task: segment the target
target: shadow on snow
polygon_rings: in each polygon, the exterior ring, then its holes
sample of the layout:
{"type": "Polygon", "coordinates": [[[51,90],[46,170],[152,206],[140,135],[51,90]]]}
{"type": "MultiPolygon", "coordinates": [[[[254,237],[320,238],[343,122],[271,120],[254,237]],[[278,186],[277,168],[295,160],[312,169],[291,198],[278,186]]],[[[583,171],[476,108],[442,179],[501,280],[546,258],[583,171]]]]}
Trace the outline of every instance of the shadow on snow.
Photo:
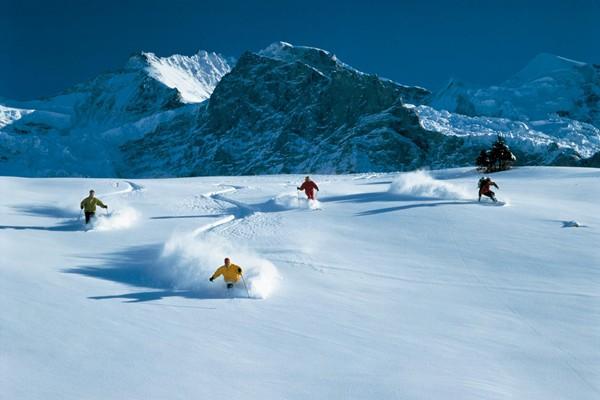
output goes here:
{"type": "Polygon", "coordinates": [[[29,226],[7,225],[0,225],[0,229],[28,230],[38,230],[45,231],[62,232],[81,231],[85,230],[83,222],[76,220],[70,220],[54,226],[29,226]]]}
{"type": "Polygon", "coordinates": [[[228,214],[208,214],[206,215],[184,215],[164,216],[160,216],[150,217],[149,219],[155,220],[172,219],[184,219],[205,218],[216,218],[224,216],[228,214]]]}
{"type": "Polygon", "coordinates": [[[171,297],[180,297],[190,299],[214,299],[247,298],[244,288],[235,288],[231,290],[227,290],[222,282],[209,284],[207,275],[205,284],[198,284],[198,288],[188,289],[190,288],[178,289],[166,270],[170,266],[161,261],[162,245],[156,243],[155,245],[135,246],[124,250],[103,255],[83,258],[100,261],[100,265],[75,267],[63,270],[64,273],[77,274],[98,279],[120,283],[136,288],[142,288],[146,290],[114,295],[100,295],[87,297],[94,300],[121,299],[128,303],[135,302],[149,302],[171,297]]]}
{"type": "Polygon", "coordinates": [[[406,210],[409,209],[427,207],[434,207],[450,205],[459,205],[472,204],[475,202],[469,201],[446,201],[440,202],[419,203],[393,207],[383,208],[365,211],[355,214],[358,216],[364,216],[380,214],[389,212],[406,210]]]}
{"type": "Polygon", "coordinates": [[[63,208],[55,206],[32,204],[13,207],[19,214],[30,216],[64,219],[60,224],[48,226],[18,225],[0,225],[0,229],[29,230],[54,231],[63,231],[63,232],[84,230],[84,227],[78,211],[63,208]]]}
{"type": "Polygon", "coordinates": [[[32,216],[39,216],[53,218],[77,218],[79,214],[78,208],[75,208],[74,210],[62,208],[61,207],[44,205],[37,205],[27,205],[12,207],[17,211],[22,214],[32,216]]]}

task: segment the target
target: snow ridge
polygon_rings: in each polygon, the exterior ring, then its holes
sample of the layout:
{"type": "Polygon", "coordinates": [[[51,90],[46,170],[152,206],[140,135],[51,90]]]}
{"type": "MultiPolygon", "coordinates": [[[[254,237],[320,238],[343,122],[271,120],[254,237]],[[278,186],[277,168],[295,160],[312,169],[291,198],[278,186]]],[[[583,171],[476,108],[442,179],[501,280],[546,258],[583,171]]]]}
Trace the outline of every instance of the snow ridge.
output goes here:
{"type": "Polygon", "coordinates": [[[202,50],[190,57],[179,55],[161,58],[152,53],[142,53],[146,59],[148,64],[146,68],[150,76],[165,84],[168,87],[177,89],[181,95],[182,102],[191,103],[196,103],[201,102],[209,98],[220,79],[231,70],[231,65],[225,57],[213,52],[210,53],[202,50]]]}

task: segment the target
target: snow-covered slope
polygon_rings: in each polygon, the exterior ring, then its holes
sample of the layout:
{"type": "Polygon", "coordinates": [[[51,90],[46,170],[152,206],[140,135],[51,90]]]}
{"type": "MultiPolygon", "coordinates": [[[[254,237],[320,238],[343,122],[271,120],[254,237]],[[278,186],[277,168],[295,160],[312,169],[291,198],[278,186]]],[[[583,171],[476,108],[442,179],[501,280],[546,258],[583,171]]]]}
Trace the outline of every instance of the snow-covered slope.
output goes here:
{"type": "Polygon", "coordinates": [[[142,60],[130,60],[130,63],[146,63],[145,67],[150,76],[169,87],[177,89],[184,102],[193,103],[201,102],[209,98],[216,85],[223,76],[231,70],[231,66],[235,64],[234,60],[225,58],[214,52],[200,51],[191,57],[179,55],[161,58],[151,53],[143,53],[139,56],[142,60]]]}
{"type": "Polygon", "coordinates": [[[595,126],[566,118],[555,117],[550,120],[531,121],[525,122],[501,118],[478,116],[472,117],[444,110],[440,111],[428,106],[422,106],[414,107],[423,128],[450,136],[460,137],[463,141],[462,148],[458,151],[465,152],[472,150],[489,148],[500,134],[508,141],[521,164],[546,165],[577,165],[583,159],[589,158],[600,151],[600,130],[595,126]]]}
{"type": "Polygon", "coordinates": [[[214,53],[201,52],[191,57],[176,55],[166,58],[160,58],[150,53],[142,53],[131,58],[123,69],[101,75],[89,81],[75,86],[57,96],[28,102],[12,102],[0,109],[0,175],[48,176],[110,176],[115,174],[116,168],[121,161],[119,146],[128,141],[139,138],[154,130],[158,123],[162,123],[185,114],[194,120],[199,106],[191,103],[203,101],[209,96],[218,81],[230,68],[227,59],[214,53]]]}
{"type": "Polygon", "coordinates": [[[320,210],[311,210],[294,192],[303,176],[222,177],[155,180],[0,178],[0,399],[257,399],[459,399],[596,400],[600,394],[600,324],[599,269],[600,210],[598,206],[600,170],[571,168],[521,168],[494,175],[504,207],[476,203],[476,174],[467,169],[399,174],[368,174],[344,176],[318,176],[320,210]],[[78,203],[91,186],[109,206],[111,217],[102,210],[95,230],[84,232],[78,219],[78,203]],[[244,268],[251,299],[241,284],[228,295],[221,280],[211,283],[207,279],[226,255],[244,268]]]}
{"type": "Polygon", "coordinates": [[[433,107],[472,116],[502,117],[520,121],[545,120],[559,116],[590,124],[600,128],[600,66],[580,62],[548,54],[540,54],[519,72],[500,85],[481,88],[471,88],[459,82],[452,82],[444,89],[434,94],[430,102],[433,107]]]}

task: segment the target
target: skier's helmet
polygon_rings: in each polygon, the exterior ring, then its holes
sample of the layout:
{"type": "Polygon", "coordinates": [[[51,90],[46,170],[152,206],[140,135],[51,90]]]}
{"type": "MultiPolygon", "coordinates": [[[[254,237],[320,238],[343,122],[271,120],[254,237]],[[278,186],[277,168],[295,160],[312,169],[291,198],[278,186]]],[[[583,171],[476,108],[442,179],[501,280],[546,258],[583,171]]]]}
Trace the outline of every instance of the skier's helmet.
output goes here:
{"type": "Polygon", "coordinates": [[[89,192],[90,196],[91,195],[95,194],[95,190],[91,189],[89,192]]]}
{"type": "Polygon", "coordinates": [[[228,262],[230,262],[230,258],[226,257],[224,260],[224,261],[227,265],[228,262]]]}

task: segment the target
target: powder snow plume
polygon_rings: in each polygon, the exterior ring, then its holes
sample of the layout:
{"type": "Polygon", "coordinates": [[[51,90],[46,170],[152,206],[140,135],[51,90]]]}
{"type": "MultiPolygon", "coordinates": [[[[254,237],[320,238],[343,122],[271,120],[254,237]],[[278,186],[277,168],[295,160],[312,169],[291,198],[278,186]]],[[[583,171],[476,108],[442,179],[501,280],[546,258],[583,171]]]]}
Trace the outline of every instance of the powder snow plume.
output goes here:
{"type": "Polygon", "coordinates": [[[104,215],[104,211],[97,211],[97,217],[93,223],[93,229],[97,231],[106,231],[129,228],[135,224],[140,218],[140,213],[132,207],[123,207],[104,215]]]}
{"type": "Polygon", "coordinates": [[[471,199],[474,195],[463,187],[443,181],[434,179],[430,174],[422,170],[402,174],[392,182],[388,190],[389,193],[408,199],[442,199],[446,200],[457,199],[471,199]]]}
{"type": "Polygon", "coordinates": [[[320,209],[321,207],[319,200],[307,200],[303,193],[300,197],[297,193],[293,192],[286,192],[278,195],[267,203],[266,207],[264,211],[282,210],[301,209],[320,209]]]}
{"type": "MultiPolygon", "coordinates": [[[[243,270],[243,274],[251,297],[264,299],[268,297],[276,287],[280,277],[275,266],[269,261],[242,247],[214,234],[206,233],[198,235],[193,233],[176,233],[165,243],[159,264],[163,266],[162,277],[173,288],[183,290],[190,290],[209,297],[228,297],[222,277],[210,283],[209,278],[217,268],[223,264],[225,257],[229,257],[232,263],[239,265],[243,270]]],[[[242,281],[240,280],[233,291],[235,297],[247,297],[242,281]]]]}

